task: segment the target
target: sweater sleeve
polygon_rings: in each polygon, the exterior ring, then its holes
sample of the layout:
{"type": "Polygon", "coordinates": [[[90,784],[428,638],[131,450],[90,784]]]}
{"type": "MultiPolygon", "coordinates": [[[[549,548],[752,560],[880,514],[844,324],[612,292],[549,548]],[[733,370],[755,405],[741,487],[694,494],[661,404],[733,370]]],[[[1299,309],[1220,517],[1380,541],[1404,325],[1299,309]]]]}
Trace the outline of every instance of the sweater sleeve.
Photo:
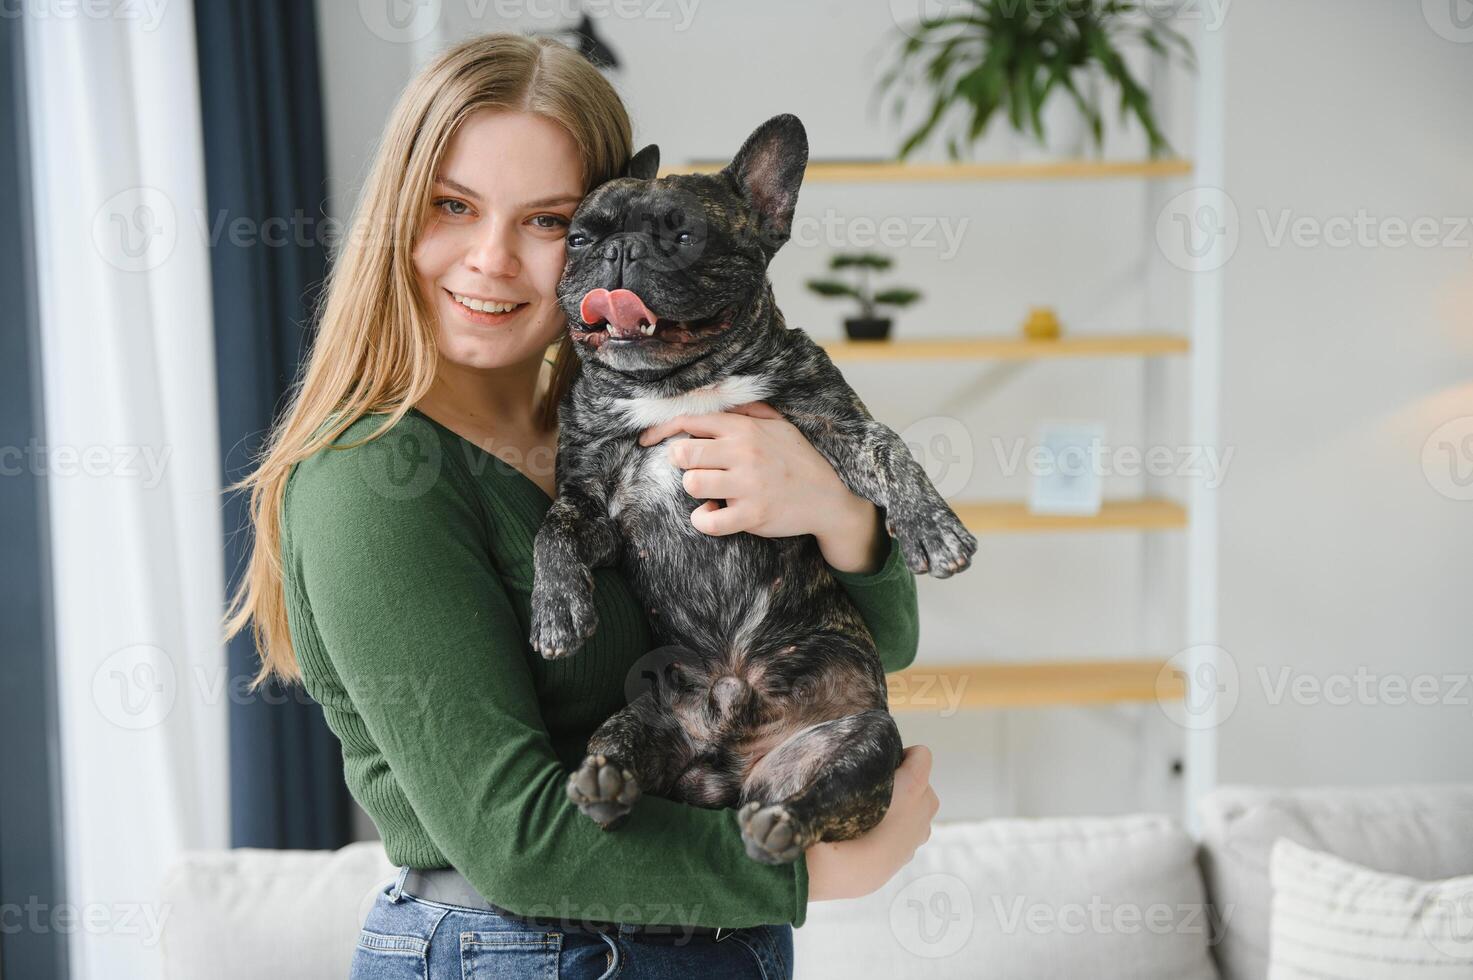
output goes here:
{"type": "Polygon", "coordinates": [[[845,589],[870,631],[886,672],[900,671],[915,662],[919,642],[919,616],[915,576],[905,565],[900,550],[893,537],[887,537],[889,551],[878,570],[868,574],[844,572],[830,567],[830,572],[845,589]]]}
{"type": "Polygon", "coordinates": [[[527,657],[532,655],[507,593],[491,562],[477,502],[447,469],[426,489],[412,495],[369,485],[353,450],[327,450],[298,465],[289,485],[285,522],[291,541],[289,587],[300,589],[305,621],[292,627],[321,645],[345,692],[418,819],[443,856],[488,900],[516,914],[641,923],[738,927],[787,922],[803,924],[808,885],[805,859],[781,866],[765,866],[746,857],[734,811],[704,809],[646,795],[618,831],[604,832],[567,800],[563,770],[541,714],[527,657]]]}

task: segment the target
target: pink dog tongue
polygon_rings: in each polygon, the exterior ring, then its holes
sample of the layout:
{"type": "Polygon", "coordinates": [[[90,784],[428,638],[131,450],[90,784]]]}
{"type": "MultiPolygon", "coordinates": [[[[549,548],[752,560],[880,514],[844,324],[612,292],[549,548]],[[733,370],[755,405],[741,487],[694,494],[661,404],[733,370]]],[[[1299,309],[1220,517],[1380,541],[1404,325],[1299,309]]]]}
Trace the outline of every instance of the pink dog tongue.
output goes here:
{"type": "Polygon", "coordinates": [[[635,293],[626,289],[610,290],[599,288],[588,292],[581,301],[580,312],[583,320],[590,324],[605,320],[609,323],[611,334],[635,334],[642,321],[651,324],[657,323],[658,319],[635,293]]]}

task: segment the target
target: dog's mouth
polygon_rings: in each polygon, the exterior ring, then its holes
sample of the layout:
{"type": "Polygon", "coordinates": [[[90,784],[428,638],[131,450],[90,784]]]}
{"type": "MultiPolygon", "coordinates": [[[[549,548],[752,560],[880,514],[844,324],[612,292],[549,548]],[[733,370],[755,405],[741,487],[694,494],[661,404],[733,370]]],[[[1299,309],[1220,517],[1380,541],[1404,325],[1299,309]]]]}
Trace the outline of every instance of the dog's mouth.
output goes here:
{"type": "Polygon", "coordinates": [[[723,310],[709,317],[689,320],[676,320],[660,317],[653,313],[638,295],[630,290],[597,288],[586,293],[580,304],[580,316],[586,328],[576,326],[570,329],[574,340],[594,348],[607,344],[621,345],[651,342],[671,344],[687,343],[721,331],[730,325],[731,310],[723,310]]]}

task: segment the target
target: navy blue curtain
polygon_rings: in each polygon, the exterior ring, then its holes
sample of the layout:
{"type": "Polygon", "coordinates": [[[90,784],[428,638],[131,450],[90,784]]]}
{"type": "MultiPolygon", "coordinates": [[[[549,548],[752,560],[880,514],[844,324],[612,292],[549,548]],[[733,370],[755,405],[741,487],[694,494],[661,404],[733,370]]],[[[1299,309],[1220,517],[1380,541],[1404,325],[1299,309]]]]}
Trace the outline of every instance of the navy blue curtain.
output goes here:
{"type": "MultiPolygon", "coordinates": [[[[303,356],[327,261],[324,231],[326,165],[314,4],[301,0],[213,0],[195,5],[208,199],[219,416],[224,482],[229,485],[247,473],[303,356]]],[[[266,686],[245,697],[239,679],[254,676],[258,660],[249,635],[240,635],[229,646],[229,666],[236,693],[229,709],[233,845],[278,848],[333,848],[350,840],[351,805],[343,780],[340,751],[318,708],[299,687],[266,686]]],[[[224,503],[226,580],[232,593],[241,577],[250,540],[245,494],[232,494],[224,503]]]]}
{"type": "Polygon", "coordinates": [[[34,447],[45,446],[31,213],[22,20],[0,16],[0,256],[0,379],[0,538],[6,551],[0,566],[0,910],[13,910],[0,923],[0,976],[58,980],[68,975],[67,938],[63,930],[24,928],[24,908],[59,909],[65,899],[61,825],[53,610],[50,601],[45,476],[25,455],[34,447]]]}

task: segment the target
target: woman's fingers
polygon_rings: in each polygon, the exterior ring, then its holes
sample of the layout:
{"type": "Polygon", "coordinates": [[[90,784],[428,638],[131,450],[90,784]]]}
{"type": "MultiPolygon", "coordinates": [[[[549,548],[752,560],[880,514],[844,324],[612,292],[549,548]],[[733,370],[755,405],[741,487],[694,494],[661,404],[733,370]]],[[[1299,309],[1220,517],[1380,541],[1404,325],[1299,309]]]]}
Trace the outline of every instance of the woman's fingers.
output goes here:
{"type": "Polygon", "coordinates": [[[729,440],[693,437],[678,440],[670,444],[667,451],[667,459],[672,465],[685,470],[700,468],[715,469],[729,469],[740,460],[739,453],[729,440]]]}
{"type": "Polygon", "coordinates": [[[764,401],[755,401],[727,408],[725,411],[759,418],[776,419],[786,418],[764,401]]]}
{"type": "Polygon", "coordinates": [[[713,438],[737,431],[740,426],[753,424],[736,413],[719,412],[700,415],[681,415],[644,430],[637,441],[643,446],[651,446],[677,433],[685,432],[691,435],[706,438],[713,438]]]}
{"type": "Polygon", "coordinates": [[[697,499],[706,500],[725,500],[743,495],[740,477],[727,470],[715,469],[690,469],[685,471],[682,477],[682,483],[686,492],[697,499]]]}
{"type": "Polygon", "coordinates": [[[923,785],[928,783],[933,761],[931,750],[926,745],[913,745],[905,748],[901,765],[897,770],[897,777],[901,772],[905,773],[907,778],[917,780],[923,785]]]}
{"type": "Polygon", "coordinates": [[[745,530],[747,526],[746,515],[741,507],[720,507],[716,500],[708,500],[691,513],[691,522],[696,529],[709,535],[721,536],[745,530]]]}

